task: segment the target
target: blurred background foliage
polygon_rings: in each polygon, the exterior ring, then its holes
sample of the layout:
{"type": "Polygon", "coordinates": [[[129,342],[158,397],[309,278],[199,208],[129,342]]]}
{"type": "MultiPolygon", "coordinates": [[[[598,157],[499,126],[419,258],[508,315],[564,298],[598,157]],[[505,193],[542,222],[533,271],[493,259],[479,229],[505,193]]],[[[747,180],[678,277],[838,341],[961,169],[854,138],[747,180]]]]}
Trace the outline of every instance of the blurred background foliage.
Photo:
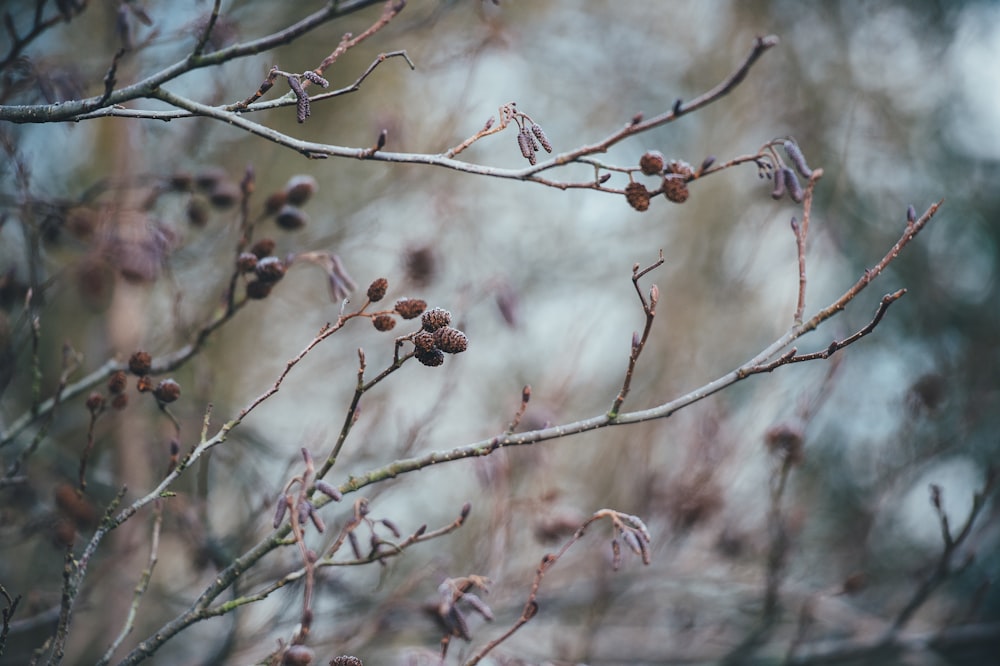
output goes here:
{"type": "MultiPolygon", "coordinates": [[[[495,626],[473,625],[473,647],[499,634],[519,613],[538,560],[596,509],[610,507],[642,516],[655,536],[652,565],[626,558],[622,572],[610,572],[609,527],[599,524],[543,582],[540,615],[497,653],[498,663],[660,663],[717,659],[739,647],[760,616],[768,542],[766,515],[775,462],[763,445],[768,429],[782,424],[805,433],[805,462],[791,474],[785,504],[791,539],[782,589],[782,622],[760,653],[783,655],[806,603],[816,617],[809,639],[872,634],[898,613],[942,548],[927,485],[939,484],[952,525],[960,525],[1000,448],[1000,313],[997,276],[1000,142],[1000,8],[992,2],[799,2],[790,0],[639,2],[412,1],[395,21],[327,71],[334,87],[351,83],[381,52],[405,49],[417,69],[390,58],[351,95],[315,104],[309,121],[299,126],[290,108],[258,113],[254,119],[301,139],[368,147],[385,127],[390,150],[439,153],[477,131],[510,100],[544,127],[557,152],[599,140],[642,112],[651,117],[723,80],[761,34],[781,38],[733,93],[704,110],[616,146],[602,160],[625,166],[651,148],[693,164],[752,153],[773,137],[795,136],[813,167],[822,167],[810,240],[807,314],[830,303],[883,255],[904,229],[906,207],[946,203],[926,232],[838,318],[800,342],[816,350],[866,324],[884,292],[908,289],[873,335],[833,358],[755,377],[662,421],[611,429],[423,471],[363,490],[375,513],[409,530],[449,523],[468,499],[473,515],[462,530],[379,567],[322,570],[312,644],[320,654],[356,653],[368,663],[432,663],[440,634],[422,610],[443,578],[474,573],[491,577],[495,626]],[[847,579],[865,584],[838,597],[847,579]]],[[[256,232],[276,239],[279,255],[310,250],[335,251],[359,285],[387,276],[391,299],[412,295],[449,310],[470,338],[470,350],[435,369],[411,363],[367,397],[331,483],[398,458],[500,434],[514,415],[525,383],[534,391],[522,428],[566,422],[606,412],[621,384],[632,334],[644,321],[630,280],[632,265],[666,261],[643,282],[660,288],[659,314],[625,408],[652,407],[704,384],[749,358],[790,326],[798,287],[789,201],[775,202],[751,165],[696,182],[683,206],[659,199],[643,214],[617,196],[485,178],[435,168],[333,159],[315,161],[211,120],[108,120],[1,128],[31,174],[19,175],[14,159],[2,168],[2,421],[5,427],[31,405],[31,340],[23,307],[25,284],[43,289],[39,353],[43,396],[58,386],[65,343],[81,354],[80,374],[141,347],[159,357],[181,346],[217,306],[228,279],[237,230],[233,208],[203,208],[204,221],[192,225],[188,197],[163,195],[149,211],[141,206],[152,185],[172,175],[220,169],[235,183],[251,165],[257,182],[252,211],[296,174],[310,174],[320,183],[304,228],[290,233],[265,221],[256,232]],[[109,260],[87,214],[115,218],[124,247],[109,260]],[[32,200],[49,203],[25,220],[23,182],[32,200]],[[98,207],[83,199],[90,188],[103,184],[98,207]]],[[[321,456],[333,445],[355,385],[359,346],[373,372],[392,362],[393,338],[359,321],[327,342],[169,500],[160,561],[134,635],[141,639],[189,605],[219,567],[269,532],[272,505],[305,445],[321,456]]],[[[208,402],[216,427],[269,386],[284,366],[336,312],[321,270],[309,266],[290,271],[268,299],[250,304],[178,373],[183,451],[195,443],[208,402]]],[[[27,598],[18,616],[39,618],[58,605],[62,560],[55,531],[59,484],[74,481],[88,422],[79,399],[62,407],[21,472],[29,480],[0,489],[0,582],[27,598]]],[[[117,3],[98,3],[27,50],[30,65],[5,78],[6,104],[95,93],[115,48],[117,3]]],[[[94,515],[125,480],[131,498],[145,493],[166,467],[171,429],[149,400],[101,422],[90,472],[94,515]]],[[[302,588],[294,584],[264,604],[198,625],[157,654],[156,664],[245,663],[264,658],[296,623],[302,588]]],[[[92,663],[117,633],[148,550],[149,528],[140,515],[101,552],[76,619],[68,663],[92,663]]],[[[293,72],[316,66],[346,31],[362,32],[381,11],[374,6],[271,52],[188,75],[168,88],[213,105],[246,98],[274,64],[293,72]]],[[[989,506],[966,548],[976,559],[916,616],[916,629],[999,619],[997,509],[989,506]]],[[[145,4],[154,25],[132,24],[137,51],[120,65],[119,82],[128,82],[184,57],[210,2],[145,4]]],[[[283,27],[324,3],[225,2],[219,43],[247,40],[283,27]]],[[[523,165],[512,131],[483,139],[463,155],[473,162],[507,167],[523,165]]],[[[14,633],[4,663],[21,663],[52,629],[43,621],[14,633]]],[[[268,557],[239,588],[245,593],[297,565],[297,551],[268,557]]],[[[36,431],[0,453],[6,471],[36,431]]],[[[350,509],[332,506],[323,513],[331,525],[346,521],[350,509]]],[[[35,4],[20,1],[9,10],[26,22],[35,4]]]]}

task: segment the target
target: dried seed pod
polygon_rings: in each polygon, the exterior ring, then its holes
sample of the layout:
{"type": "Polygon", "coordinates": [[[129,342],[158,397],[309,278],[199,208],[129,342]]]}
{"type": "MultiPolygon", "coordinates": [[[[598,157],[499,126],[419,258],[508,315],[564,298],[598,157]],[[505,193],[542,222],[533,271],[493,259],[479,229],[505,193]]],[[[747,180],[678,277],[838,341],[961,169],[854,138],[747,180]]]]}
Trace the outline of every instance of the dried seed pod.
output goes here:
{"type": "Polygon", "coordinates": [[[640,157],[639,166],[643,174],[648,175],[656,175],[661,173],[665,166],[665,160],[663,154],[659,151],[652,150],[646,152],[640,157]]]}
{"type": "Polygon", "coordinates": [[[237,259],[237,269],[242,273],[249,273],[254,271],[258,262],[258,258],[255,254],[248,252],[242,252],[237,259]]]}
{"type": "Polygon", "coordinates": [[[392,330],[396,325],[396,321],[394,317],[388,314],[379,314],[372,318],[372,323],[375,329],[381,332],[386,332],[392,330]]]}
{"type": "Polygon", "coordinates": [[[685,179],[689,179],[693,177],[695,173],[693,167],[689,164],[681,160],[671,160],[667,165],[665,171],[669,174],[674,174],[683,176],[685,179]]]}
{"type": "Polygon", "coordinates": [[[433,350],[435,347],[435,338],[433,334],[427,331],[421,330],[414,335],[412,340],[416,350],[425,352],[433,350]]]}
{"type": "Polygon", "coordinates": [[[808,165],[800,148],[793,140],[785,140],[783,144],[784,149],[789,159],[801,175],[805,178],[809,179],[812,175],[812,170],[808,165]]]}
{"type": "Polygon", "coordinates": [[[416,350],[415,355],[419,362],[426,366],[433,367],[440,366],[444,361],[444,353],[438,349],[434,348],[429,350],[416,350]]]}
{"type": "Polygon", "coordinates": [[[423,331],[433,332],[441,328],[449,325],[451,321],[451,313],[443,308],[437,307],[423,313],[421,320],[423,331]]]}
{"type": "Polygon", "coordinates": [[[468,342],[467,337],[463,332],[449,326],[446,326],[436,330],[433,334],[434,341],[437,348],[446,353],[454,354],[464,352],[467,348],[468,342]]]}
{"type": "Polygon", "coordinates": [[[254,243],[250,250],[258,259],[261,259],[270,256],[273,252],[276,246],[275,241],[269,238],[262,238],[254,243]]]}
{"type": "Polygon", "coordinates": [[[381,277],[373,281],[369,286],[367,290],[367,297],[373,303],[382,300],[387,292],[388,286],[388,279],[381,277]]]}
{"type": "Polygon", "coordinates": [[[303,77],[311,82],[321,86],[323,88],[329,87],[329,81],[322,77],[318,72],[312,70],[308,70],[302,74],[303,77]]]}
{"type": "Polygon", "coordinates": [[[288,507],[288,501],[287,496],[283,495],[278,498],[275,513],[273,520],[273,528],[277,529],[283,521],[288,507]]]}
{"type": "Polygon", "coordinates": [[[795,203],[801,203],[804,197],[804,192],[794,171],[787,167],[782,167],[780,176],[784,179],[786,187],[791,198],[795,203]]]}
{"type": "Polygon", "coordinates": [[[228,180],[218,182],[209,192],[208,195],[209,203],[214,207],[218,209],[227,209],[232,207],[239,201],[242,196],[242,190],[238,185],[228,180]]]}
{"type": "Polygon", "coordinates": [[[315,484],[317,490],[331,498],[334,501],[341,501],[342,497],[342,493],[335,487],[323,480],[317,480],[315,484]]]}
{"type": "Polygon", "coordinates": [[[130,358],[128,364],[129,370],[134,374],[140,376],[148,374],[151,368],[151,363],[152,359],[150,354],[144,351],[136,351],[130,358]]]}
{"type": "Polygon", "coordinates": [[[298,230],[305,226],[308,222],[308,215],[300,208],[294,205],[287,204],[280,209],[275,218],[275,222],[283,229],[290,231],[298,230]]]}
{"type": "Polygon", "coordinates": [[[271,293],[274,283],[260,280],[254,280],[246,284],[246,297],[252,300],[260,300],[265,298],[271,293]]]}
{"type": "Polygon", "coordinates": [[[259,260],[254,268],[259,281],[267,283],[273,283],[277,282],[283,278],[286,271],[286,267],[282,261],[276,257],[265,257],[259,260]]]}
{"type": "Polygon", "coordinates": [[[318,182],[313,176],[304,174],[291,177],[285,186],[284,191],[287,203],[297,206],[303,206],[318,190],[318,182]]]}
{"type": "Polygon", "coordinates": [[[153,391],[154,396],[160,403],[167,404],[174,402],[179,398],[181,389],[178,383],[172,379],[163,379],[153,391]]]}
{"type": "Polygon", "coordinates": [[[423,313],[427,306],[426,302],[421,299],[416,299],[404,298],[397,300],[394,306],[396,312],[405,319],[413,319],[419,316],[423,313]]]}
{"type": "Polygon", "coordinates": [[[634,182],[630,182],[625,189],[625,194],[627,202],[636,210],[641,212],[645,211],[649,208],[650,198],[650,194],[647,188],[642,183],[634,182]]]}
{"type": "Polygon", "coordinates": [[[683,179],[676,178],[666,178],[664,181],[664,193],[667,199],[675,203],[684,203],[689,197],[690,192],[686,182],[683,179]]]}
{"type": "Polygon", "coordinates": [[[105,402],[105,397],[99,392],[95,391],[90,393],[85,403],[88,410],[93,414],[95,414],[103,409],[105,402]]]}
{"type": "Polygon", "coordinates": [[[547,136],[542,128],[536,123],[531,124],[531,131],[542,147],[546,152],[551,153],[553,149],[551,144],[547,136]]]}
{"type": "Polygon", "coordinates": [[[119,370],[114,372],[109,378],[108,383],[108,389],[110,393],[114,395],[120,394],[127,388],[127,374],[123,371],[119,370]]]}
{"type": "Polygon", "coordinates": [[[264,211],[266,215],[274,215],[284,206],[287,201],[287,193],[283,190],[272,192],[265,200],[264,207],[264,211]]]}
{"type": "Polygon", "coordinates": [[[153,391],[153,381],[150,375],[146,374],[139,377],[136,386],[137,390],[141,393],[145,393],[153,391]]]}

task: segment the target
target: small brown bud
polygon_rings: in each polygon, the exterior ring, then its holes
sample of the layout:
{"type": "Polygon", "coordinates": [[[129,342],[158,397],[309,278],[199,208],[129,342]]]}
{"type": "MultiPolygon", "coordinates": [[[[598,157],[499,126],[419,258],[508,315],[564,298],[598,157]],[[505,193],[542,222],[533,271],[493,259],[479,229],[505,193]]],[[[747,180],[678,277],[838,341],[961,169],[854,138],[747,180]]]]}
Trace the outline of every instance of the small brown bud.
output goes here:
{"type": "Polygon", "coordinates": [[[375,150],[381,150],[386,146],[388,130],[384,128],[380,132],[378,136],[375,150]]]}
{"type": "Polygon", "coordinates": [[[290,231],[298,230],[305,226],[308,222],[308,216],[302,209],[290,204],[286,204],[278,212],[275,218],[275,222],[283,229],[290,231]]]}
{"type": "Polygon", "coordinates": [[[217,183],[208,193],[209,203],[214,207],[220,209],[226,209],[235,205],[241,198],[242,192],[239,186],[228,180],[217,183]]]}
{"type": "Polygon", "coordinates": [[[137,382],[136,386],[137,390],[141,393],[145,393],[150,392],[154,389],[152,377],[149,374],[140,376],[137,382]]]}
{"type": "Polygon", "coordinates": [[[428,350],[416,350],[415,356],[419,362],[426,366],[433,367],[440,366],[444,361],[444,353],[440,350],[435,348],[428,350]]]}
{"type": "Polygon", "coordinates": [[[706,171],[714,164],[716,160],[715,156],[710,155],[705,158],[702,163],[697,172],[698,177],[706,171]]]}
{"type": "Polygon", "coordinates": [[[644,116],[643,112],[637,112],[632,116],[630,123],[632,125],[636,125],[642,122],[644,116]]]}
{"type": "Polygon", "coordinates": [[[128,395],[125,393],[121,393],[113,396],[111,403],[112,407],[117,410],[121,410],[125,408],[128,403],[128,395]]]}
{"type": "Polygon", "coordinates": [[[642,183],[634,182],[630,182],[625,189],[625,194],[627,202],[636,210],[641,212],[645,211],[649,208],[650,198],[650,194],[647,188],[642,183]]]}
{"type": "Polygon", "coordinates": [[[115,372],[109,377],[108,384],[108,388],[109,392],[116,395],[121,393],[127,388],[127,374],[123,371],[120,370],[115,372]]]}
{"type": "Polygon", "coordinates": [[[373,281],[368,287],[367,294],[368,299],[372,302],[377,302],[383,299],[388,289],[388,279],[381,277],[373,281]]]}
{"type": "Polygon", "coordinates": [[[659,300],[659,290],[658,285],[654,284],[650,286],[649,294],[650,306],[655,308],[655,307],[659,300]]]}
{"type": "Polygon", "coordinates": [[[917,218],[916,211],[912,204],[908,206],[906,216],[907,222],[911,224],[915,222],[917,218]]]}
{"type": "Polygon", "coordinates": [[[460,514],[460,518],[463,522],[467,519],[470,514],[472,506],[470,502],[465,502],[462,507],[460,514]]]}
{"type": "Polygon", "coordinates": [[[439,307],[436,307],[423,313],[421,320],[423,331],[433,332],[441,328],[449,325],[451,321],[451,316],[450,312],[439,307]]]}
{"type": "Polygon", "coordinates": [[[398,300],[394,306],[396,312],[405,319],[413,319],[419,316],[423,313],[427,306],[426,302],[421,299],[416,299],[404,298],[398,300]]]}
{"type": "Polygon", "coordinates": [[[530,401],[531,395],[532,390],[530,385],[525,385],[522,390],[522,403],[526,404],[530,401]]]}
{"type": "Polygon", "coordinates": [[[275,240],[268,238],[262,238],[254,243],[250,250],[258,259],[270,256],[273,252],[275,248],[275,240]]]}
{"type": "Polygon", "coordinates": [[[286,271],[284,263],[276,257],[266,257],[259,260],[255,267],[255,272],[259,280],[266,283],[274,283],[282,279],[286,271]]]}
{"type": "Polygon", "coordinates": [[[176,401],[180,395],[180,387],[178,383],[172,379],[165,379],[158,384],[153,393],[155,398],[160,402],[166,404],[176,401]]]}
{"type": "Polygon", "coordinates": [[[375,329],[381,332],[386,332],[392,330],[396,325],[396,321],[394,317],[388,314],[379,314],[372,318],[372,322],[375,329]]]}
{"type": "Polygon", "coordinates": [[[495,116],[491,116],[486,122],[483,127],[484,128],[480,131],[486,131],[490,129],[494,124],[496,119],[495,116]]]}
{"type": "Polygon", "coordinates": [[[266,215],[274,215],[287,203],[287,194],[283,189],[281,191],[276,191],[271,194],[265,199],[264,210],[266,215]]]}
{"type": "Polygon", "coordinates": [[[140,376],[146,375],[150,371],[152,358],[150,354],[144,351],[136,351],[130,358],[128,363],[129,369],[133,374],[140,376]]]}
{"type": "Polygon", "coordinates": [[[414,335],[412,340],[417,351],[429,351],[435,348],[435,336],[427,331],[421,330],[414,335]]]}
{"type": "Polygon", "coordinates": [[[93,414],[95,414],[103,409],[105,402],[105,397],[99,392],[95,391],[90,393],[85,403],[88,410],[93,414]]]}
{"type": "Polygon", "coordinates": [[[282,657],[282,666],[308,666],[314,661],[314,652],[309,648],[303,645],[290,645],[282,657]]]}
{"type": "Polygon", "coordinates": [[[598,184],[602,184],[606,182],[610,179],[612,174],[610,173],[606,173],[601,175],[598,179],[598,184]]]}
{"type": "Polygon", "coordinates": [[[194,181],[192,174],[185,172],[177,172],[168,176],[167,183],[168,189],[175,192],[189,192],[193,189],[194,181]]]}
{"type": "Polygon", "coordinates": [[[685,181],[676,177],[674,178],[666,178],[664,181],[664,193],[667,199],[672,202],[680,204],[685,202],[689,197],[690,194],[689,189],[685,181]]]}
{"type": "Polygon", "coordinates": [[[209,167],[198,173],[194,178],[194,182],[198,189],[206,192],[212,190],[220,183],[228,179],[228,175],[226,171],[219,167],[209,167]]]}
{"type": "Polygon", "coordinates": [[[295,206],[302,206],[315,194],[318,189],[318,182],[312,175],[297,175],[290,178],[285,187],[286,202],[295,206]]]}
{"type": "Polygon", "coordinates": [[[248,252],[242,252],[237,259],[237,269],[242,273],[248,273],[254,271],[258,262],[258,258],[255,254],[248,252]]]}
{"type": "Polygon", "coordinates": [[[265,282],[261,280],[254,280],[246,284],[246,297],[252,300],[260,300],[266,298],[271,292],[274,283],[269,282],[265,282]]]}
{"type": "Polygon", "coordinates": [[[468,342],[467,337],[463,332],[449,326],[445,326],[436,330],[433,335],[434,341],[437,348],[446,353],[454,354],[464,352],[467,348],[468,342]]]}
{"type": "Polygon", "coordinates": [[[665,160],[663,154],[659,151],[652,150],[646,152],[640,157],[639,164],[642,173],[646,175],[656,175],[661,173],[665,166],[665,160]]]}

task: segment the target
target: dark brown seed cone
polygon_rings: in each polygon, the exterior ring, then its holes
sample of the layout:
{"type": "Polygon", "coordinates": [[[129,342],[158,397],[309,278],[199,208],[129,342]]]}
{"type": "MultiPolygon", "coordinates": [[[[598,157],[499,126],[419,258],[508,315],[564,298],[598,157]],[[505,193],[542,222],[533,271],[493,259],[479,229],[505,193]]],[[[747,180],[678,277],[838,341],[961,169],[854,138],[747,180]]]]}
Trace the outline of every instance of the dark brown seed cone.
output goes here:
{"type": "Polygon", "coordinates": [[[433,334],[422,330],[414,335],[413,340],[415,347],[418,352],[422,351],[425,352],[433,350],[435,347],[435,339],[433,334]]]}
{"type": "Polygon", "coordinates": [[[315,194],[318,189],[318,183],[314,177],[310,175],[297,175],[290,178],[285,187],[286,202],[296,206],[302,206],[315,194]]]}
{"type": "Polygon", "coordinates": [[[130,372],[136,375],[141,376],[148,374],[151,367],[151,358],[150,354],[144,351],[136,351],[130,358],[128,364],[130,372]]]}
{"type": "Polygon", "coordinates": [[[296,206],[287,204],[279,210],[274,221],[282,228],[291,231],[300,229],[306,225],[308,221],[308,216],[304,211],[296,206]]]}
{"type": "Polygon", "coordinates": [[[396,321],[393,316],[386,314],[375,315],[372,321],[374,328],[379,331],[384,332],[392,330],[396,326],[396,321]]]}
{"type": "Polygon", "coordinates": [[[284,190],[274,192],[267,197],[264,204],[265,214],[270,215],[276,214],[287,202],[287,194],[284,190]]]}
{"type": "Polygon", "coordinates": [[[244,252],[239,255],[237,259],[237,268],[242,273],[248,273],[254,271],[258,262],[258,258],[255,254],[248,252],[244,252]]]}
{"type": "Polygon", "coordinates": [[[217,183],[208,193],[209,201],[212,206],[219,209],[226,209],[235,205],[241,198],[242,192],[239,186],[231,181],[225,180],[217,183]]]}
{"type": "Polygon", "coordinates": [[[406,298],[398,300],[395,304],[394,308],[397,313],[405,319],[413,319],[419,316],[423,313],[427,306],[426,302],[421,299],[413,299],[406,298]]]}
{"type": "Polygon", "coordinates": [[[123,371],[120,370],[115,372],[109,377],[108,384],[108,389],[111,394],[116,395],[121,393],[127,388],[127,374],[123,371]]]}
{"type": "Polygon", "coordinates": [[[663,155],[658,151],[648,151],[640,157],[639,164],[642,173],[646,175],[656,175],[661,173],[665,167],[665,160],[663,155]]]}
{"type": "Polygon", "coordinates": [[[446,353],[454,354],[463,352],[467,349],[468,341],[467,337],[463,332],[449,326],[445,326],[436,330],[433,335],[435,344],[441,350],[446,353]]]}
{"type": "Polygon", "coordinates": [[[423,330],[433,332],[441,328],[449,325],[451,321],[451,315],[449,311],[437,307],[423,313],[421,319],[423,330]]]}
{"type": "Polygon", "coordinates": [[[641,212],[645,211],[649,208],[650,198],[650,194],[647,188],[642,183],[632,182],[626,186],[625,191],[626,201],[636,210],[641,212]]]}
{"type": "Polygon", "coordinates": [[[86,407],[91,413],[95,413],[99,411],[104,407],[105,401],[105,397],[98,390],[90,393],[85,403],[86,407]]]}
{"type": "Polygon", "coordinates": [[[275,241],[269,238],[262,238],[254,243],[254,245],[250,248],[250,252],[257,256],[258,259],[266,257],[272,254],[275,248],[275,241]]]}
{"type": "Polygon", "coordinates": [[[368,287],[367,294],[368,299],[372,302],[377,302],[383,299],[388,289],[388,279],[381,277],[373,281],[368,287]]]}
{"type": "Polygon", "coordinates": [[[266,298],[271,292],[274,283],[266,282],[259,280],[250,281],[246,286],[246,297],[253,300],[260,300],[266,298]]]}
{"type": "Polygon", "coordinates": [[[671,160],[666,167],[666,172],[672,174],[676,174],[684,176],[685,178],[689,178],[693,176],[695,172],[692,166],[684,161],[676,160],[671,160]]]}
{"type": "Polygon", "coordinates": [[[266,283],[274,283],[283,278],[286,271],[286,267],[282,261],[276,257],[266,257],[258,260],[255,268],[255,272],[259,280],[266,283]]]}
{"type": "Polygon", "coordinates": [[[689,198],[689,190],[687,184],[683,180],[676,178],[667,178],[664,183],[664,192],[667,199],[675,203],[683,203],[689,198]]]}
{"type": "Polygon", "coordinates": [[[180,387],[178,383],[172,379],[166,379],[161,381],[153,391],[154,396],[160,403],[170,403],[176,401],[180,395],[180,387]]]}
{"type": "Polygon", "coordinates": [[[153,390],[153,381],[151,377],[147,374],[148,375],[142,375],[137,382],[136,386],[137,390],[141,393],[145,393],[149,392],[153,390]]]}
{"type": "Polygon", "coordinates": [[[441,365],[444,361],[444,353],[440,350],[436,348],[424,351],[418,349],[415,354],[416,357],[419,362],[426,366],[435,367],[441,365]]]}

